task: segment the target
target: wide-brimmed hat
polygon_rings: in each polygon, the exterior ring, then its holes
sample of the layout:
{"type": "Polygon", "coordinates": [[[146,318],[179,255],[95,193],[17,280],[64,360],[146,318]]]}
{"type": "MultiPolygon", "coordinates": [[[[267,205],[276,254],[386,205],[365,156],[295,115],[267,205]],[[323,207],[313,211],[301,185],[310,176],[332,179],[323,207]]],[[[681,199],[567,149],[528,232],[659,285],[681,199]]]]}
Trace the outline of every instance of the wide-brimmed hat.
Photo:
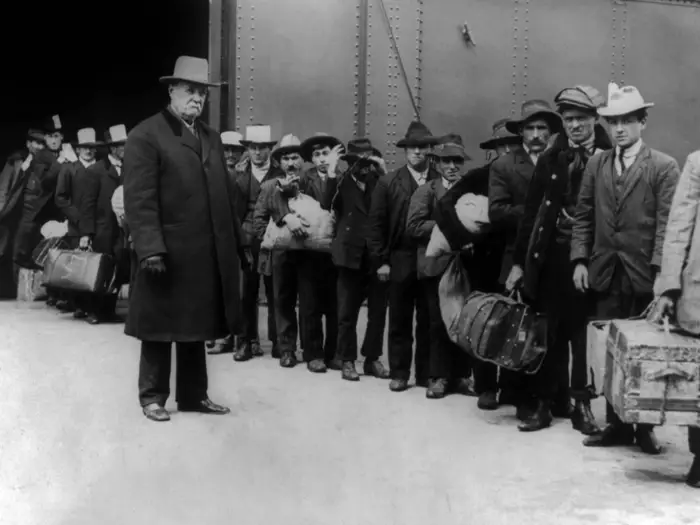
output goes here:
{"type": "Polygon", "coordinates": [[[45,134],[51,134],[59,132],[63,133],[62,123],[60,119],[59,115],[54,115],[50,118],[47,118],[43,126],[43,130],[45,134]]]}
{"type": "Polygon", "coordinates": [[[396,148],[426,147],[435,145],[438,141],[437,137],[434,137],[428,128],[422,123],[418,121],[413,121],[410,124],[404,137],[396,143],[396,148]]]}
{"type": "Polygon", "coordinates": [[[27,133],[26,140],[34,141],[39,142],[45,142],[45,135],[43,131],[35,128],[30,128],[27,133]]]}
{"type": "Polygon", "coordinates": [[[599,91],[591,86],[581,85],[576,86],[564,89],[557,94],[554,100],[558,112],[561,113],[568,108],[575,108],[590,112],[596,112],[598,108],[604,105],[605,100],[599,91]]]}
{"type": "Polygon", "coordinates": [[[77,135],[77,140],[73,144],[74,147],[97,147],[105,144],[96,140],[96,132],[94,128],[84,128],[78,130],[77,135]]]}
{"type": "Polygon", "coordinates": [[[649,108],[654,106],[654,104],[645,102],[637,88],[633,86],[625,86],[621,88],[616,83],[610,83],[608,87],[608,94],[607,105],[598,109],[598,114],[603,117],[613,117],[626,115],[640,110],[649,108]]]}
{"type": "Polygon", "coordinates": [[[105,134],[105,141],[107,145],[113,145],[122,144],[126,142],[127,138],[127,130],[125,124],[119,124],[114,126],[111,126],[105,134]]]}
{"type": "Polygon", "coordinates": [[[508,118],[502,118],[495,122],[492,127],[492,137],[487,141],[480,143],[479,147],[484,150],[495,150],[498,146],[513,145],[521,144],[522,138],[520,135],[513,134],[507,129],[506,125],[509,120],[508,118]]]}
{"type": "Polygon", "coordinates": [[[283,136],[278,145],[271,153],[271,158],[278,161],[283,155],[287,155],[293,153],[297,153],[301,154],[301,142],[299,138],[292,134],[288,134],[283,136]]]}
{"type": "Polygon", "coordinates": [[[465,160],[471,160],[471,157],[466,153],[461,135],[454,133],[449,134],[439,138],[438,143],[433,150],[432,153],[436,158],[461,158],[465,160]]]}
{"type": "Polygon", "coordinates": [[[181,81],[207,86],[214,87],[222,85],[222,82],[211,82],[209,79],[209,72],[208,61],[202,58],[187,56],[180,56],[175,63],[174,71],[172,75],[160,77],[159,82],[168,84],[181,81]]]}
{"type": "Polygon", "coordinates": [[[375,156],[380,158],[383,157],[382,153],[372,145],[370,138],[357,138],[349,141],[347,145],[346,153],[341,156],[341,159],[349,162],[353,162],[363,156],[375,156]]]}
{"type": "Polygon", "coordinates": [[[340,140],[326,133],[318,132],[312,136],[304,140],[301,145],[301,156],[307,161],[311,160],[314,147],[319,146],[332,148],[342,143],[340,140]]]}
{"type": "Polygon", "coordinates": [[[267,125],[261,125],[257,124],[246,127],[245,138],[240,140],[241,145],[247,148],[248,147],[253,144],[270,147],[271,149],[278,142],[271,139],[271,126],[267,125]]]}
{"type": "Polygon", "coordinates": [[[562,122],[560,116],[553,110],[548,102],[538,99],[523,102],[521,109],[521,119],[510,119],[505,125],[507,130],[515,134],[520,134],[521,128],[529,122],[540,119],[544,120],[549,124],[551,132],[555,133],[561,130],[562,126],[562,122]]]}
{"type": "Polygon", "coordinates": [[[221,134],[221,138],[224,148],[231,148],[246,149],[241,142],[243,138],[243,135],[237,132],[233,131],[226,131],[221,134]]]}

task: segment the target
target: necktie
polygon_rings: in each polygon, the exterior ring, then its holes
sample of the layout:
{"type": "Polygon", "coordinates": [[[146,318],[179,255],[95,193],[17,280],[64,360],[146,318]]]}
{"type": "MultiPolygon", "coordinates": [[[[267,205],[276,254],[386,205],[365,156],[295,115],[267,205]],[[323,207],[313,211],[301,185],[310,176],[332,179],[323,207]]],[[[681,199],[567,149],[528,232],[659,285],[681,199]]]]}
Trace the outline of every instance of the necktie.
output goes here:
{"type": "Polygon", "coordinates": [[[619,159],[621,170],[620,174],[621,176],[625,174],[627,169],[627,167],[625,164],[624,157],[622,152],[621,150],[619,157],[619,159]]]}

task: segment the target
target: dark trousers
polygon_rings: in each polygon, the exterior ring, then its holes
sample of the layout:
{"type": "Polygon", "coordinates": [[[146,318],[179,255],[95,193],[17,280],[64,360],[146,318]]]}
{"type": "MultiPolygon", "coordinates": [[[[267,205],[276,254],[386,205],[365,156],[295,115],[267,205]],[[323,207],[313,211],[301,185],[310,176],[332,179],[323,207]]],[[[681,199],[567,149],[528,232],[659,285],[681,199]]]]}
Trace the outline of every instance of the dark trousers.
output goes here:
{"type": "Polygon", "coordinates": [[[299,302],[300,316],[303,321],[301,325],[303,345],[304,361],[318,360],[330,360],[335,357],[338,331],[338,323],[336,289],[337,272],[332,262],[331,255],[327,253],[308,251],[302,251],[297,256],[299,275],[299,302]],[[324,335],[324,317],[325,319],[325,338],[324,335]]]}
{"type": "Polygon", "coordinates": [[[547,353],[537,374],[528,377],[532,394],[537,398],[553,402],[563,399],[568,402],[569,397],[582,401],[590,400],[592,396],[587,386],[586,332],[588,320],[593,310],[593,305],[589,295],[578,292],[573,285],[573,268],[570,262],[570,244],[552,242],[546,253],[544,265],[542,271],[543,276],[540,288],[540,304],[538,309],[547,315],[547,353]],[[571,376],[568,372],[571,363],[571,376]]]}
{"type": "Polygon", "coordinates": [[[428,309],[429,321],[429,343],[430,347],[429,354],[429,376],[433,378],[454,379],[470,377],[470,364],[467,353],[463,351],[449,339],[440,309],[439,290],[440,276],[422,279],[421,283],[428,309]]]}
{"type": "MultiPolygon", "coordinates": [[[[273,304],[277,338],[277,344],[280,352],[295,352],[297,347],[297,341],[299,330],[296,311],[297,297],[299,289],[299,283],[302,271],[299,264],[302,253],[298,251],[272,251],[272,279],[274,299],[273,304]]],[[[303,317],[308,303],[299,295],[300,316],[303,317]]]]}
{"type": "Polygon", "coordinates": [[[428,306],[420,283],[415,274],[401,281],[391,281],[389,287],[389,317],[388,350],[391,378],[408,380],[410,376],[411,364],[414,357],[413,349],[414,335],[414,312],[416,317],[415,330],[416,349],[415,354],[415,376],[417,381],[422,382],[429,378],[430,326],[428,306]]]}
{"type": "Polygon", "coordinates": [[[14,240],[13,260],[20,267],[32,269],[36,267],[32,257],[33,251],[42,239],[42,236],[40,232],[41,226],[37,221],[29,221],[23,217],[20,221],[18,225],[14,240]]]}
{"type": "Polygon", "coordinates": [[[371,271],[368,263],[362,270],[338,267],[337,292],[338,324],[337,357],[343,361],[355,361],[358,356],[357,325],[359,314],[363,301],[367,298],[367,326],[362,345],[361,352],[366,361],[378,360],[382,355],[388,296],[388,284],[378,280],[376,273],[371,271]]]}
{"type": "Polygon", "coordinates": [[[688,427],[688,437],[689,449],[692,454],[696,456],[700,456],[700,427],[688,427]]]}
{"type": "MultiPolygon", "coordinates": [[[[138,384],[141,407],[153,403],[157,403],[164,407],[170,393],[170,380],[172,357],[171,342],[155,342],[143,341],[141,345],[141,352],[138,384]]],[[[181,403],[195,403],[207,398],[208,382],[204,342],[190,342],[186,343],[176,343],[176,402],[181,403]]]]}
{"type": "MultiPolygon", "coordinates": [[[[241,281],[242,318],[240,340],[247,343],[259,340],[259,313],[260,275],[257,271],[259,250],[254,250],[254,263],[249,270],[242,272],[241,281]]],[[[268,338],[273,344],[276,343],[276,330],[274,310],[274,298],[272,277],[264,276],[265,292],[267,302],[268,314],[267,326],[268,332],[268,338]]]]}
{"type": "MultiPolygon", "coordinates": [[[[596,305],[596,319],[603,320],[624,319],[640,315],[653,300],[653,295],[639,295],[634,292],[630,278],[622,267],[618,265],[614,272],[608,293],[598,294],[596,305]]],[[[612,425],[619,426],[625,425],[616,414],[609,401],[606,405],[606,422],[612,425]]],[[[653,425],[639,424],[637,428],[646,428],[651,429],[653,425]]]]}

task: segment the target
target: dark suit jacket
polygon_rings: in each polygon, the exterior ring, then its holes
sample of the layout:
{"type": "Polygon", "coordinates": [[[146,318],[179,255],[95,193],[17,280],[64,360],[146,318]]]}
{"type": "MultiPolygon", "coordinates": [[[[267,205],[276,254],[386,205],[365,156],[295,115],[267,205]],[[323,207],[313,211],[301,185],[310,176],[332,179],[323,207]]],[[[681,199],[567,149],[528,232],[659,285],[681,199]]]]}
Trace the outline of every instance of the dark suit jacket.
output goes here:
{"type": "MultiPolygon", "coordinates": [[[[418,186],[408,168],[405,166],[393,172],[380,178],[373,193],[370,211],[369,243],[370,253],[374,271],[386,263],[391,267],[390,280],[395,281],[402,281],[415,274],[417,262],[416,244],[413,239],[406,234],[406,221],[410,199],[418,186]]],[[[440,174],[431,167],[428,174],[428,181],[439,178],[440,174]]]]}
{"type": "Polygon", "coordinates": [[[120,176],[115,166],[107,158],[88,168],[98,180],[96,200],[95,225],[95,234],[93,240],[93,248],[96,252],[110,254],[114,254],[118,247],[121,231],[118,222],[111,205],[112,196],[120,184],[120,176]]]}
{"type": "Polygon", "coordinates": [[[666,225],[673,196],[680,172],[677,162],[669,156],[643,145],[636,159],[625,176],[624,188],[620,200],[616,202],[615,187],[614,148],[596,155],[589,160],[585,170],[576,211],[572,238],[571,261],[588,263],[590,285],[593,290],[604,293],[608,290],[616,267],[619,263],[631,279],[634,292],[639,295],[652,295],[656,271],[660,268],[666,225]]]}
{"type": "Polygon", "coordinates": [[[257,240],[253,223],[256,204],[261,190],[261,185],[270,180],[273,180],[284,175],[282,171],[277,167],[272,165],[260,183],[253,175],[251,165],[249,163],[244,171],[236,171],[234,174],[234,180],[237,190],[237,203],[236,210],[242,226],[242,230],[245,244],[255,248],[259,245],[259,240],[257,240]]]}
{"type": "Polygon", "coordinates": [[[54,219],[60,220],[62,216],[55,207],[55,196],[57,188],[58,175],[65,164],[60,164],[54,154],[46,150],[41,150],[37,154],[31,164],[29,171],[29,175],[24,192],[24,220],[30,222],[36,221],[39,216],[43,222],[54,219]]]}
{"type": "Polygon", "coordinates": [[[531,159],[521,145],[507,154],[495,160],[491,165],[489,181],[489,218],[494,230],[503,232],[506,239],[506,247],[501,267],[500,281],[504,283],[512,267],[512,257],[516,240],[518,227],[523,217],[527,192],[535,167],[531,159]]]}
{"type": "Polygon", "coordinates": [[[417,273],[419,278],[440,277],[451,260],[453,255],[448,254],[437,257],[427,257],[425,253],[433,230],[436,224],[436,210],[438,201],[443,197],[446,192],[442,178],[432,180],[416,190],[411,198],[406,223],[406,232],[417,243],[417,273]]]}
{"type": "Polygon", "coordinates": [[[93,171],[87,169],[80,160],[63,164],[58,175],[55,199],[56,204],[68,220],[68,237],[75,237],[94,236],[96,223],[96,206],[99,189],[99,178],[93,171]]]}

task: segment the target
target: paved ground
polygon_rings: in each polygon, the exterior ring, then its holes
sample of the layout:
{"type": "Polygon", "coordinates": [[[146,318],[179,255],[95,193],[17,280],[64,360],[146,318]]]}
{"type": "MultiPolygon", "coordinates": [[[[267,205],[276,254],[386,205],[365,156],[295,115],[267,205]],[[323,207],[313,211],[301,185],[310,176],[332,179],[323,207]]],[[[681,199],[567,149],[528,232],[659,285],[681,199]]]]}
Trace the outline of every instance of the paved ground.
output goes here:
{"type": "Polygon", "coordinates": [[[506,407],[494,413],[479,412],[473,398],[453,396],[441,401],[426,400],[420,388],[399,394],[389,393],[386,381],[364,378],[358,385],[341,381],[336,372],[314,377],[302,367],[284,371],[269,356],[244,364],[233,363],[230,355],[210,357],[211,397],[232,407],[232,415],[219,417],[174,413],[171,423],[157,424],[144,419],[136,402],[137,342],[124,336],[120,324],[92,327],[45,309],[34,309],[0,302],[0,523],[4,525],[212,525],[238,523],[244,525],[404,525],[435,523],[446,525],[566,525],[570,524],[631,525],[700,524],[700,494],[681,483],[690,461],[682,431],[664,427],[657,432],[670,450],[658,458],[643,457],[632,449],[600,450],[582,448],[580,436],[561,420],[547,431],[523,436],[515,428],[514,410],[506,407]]]}

